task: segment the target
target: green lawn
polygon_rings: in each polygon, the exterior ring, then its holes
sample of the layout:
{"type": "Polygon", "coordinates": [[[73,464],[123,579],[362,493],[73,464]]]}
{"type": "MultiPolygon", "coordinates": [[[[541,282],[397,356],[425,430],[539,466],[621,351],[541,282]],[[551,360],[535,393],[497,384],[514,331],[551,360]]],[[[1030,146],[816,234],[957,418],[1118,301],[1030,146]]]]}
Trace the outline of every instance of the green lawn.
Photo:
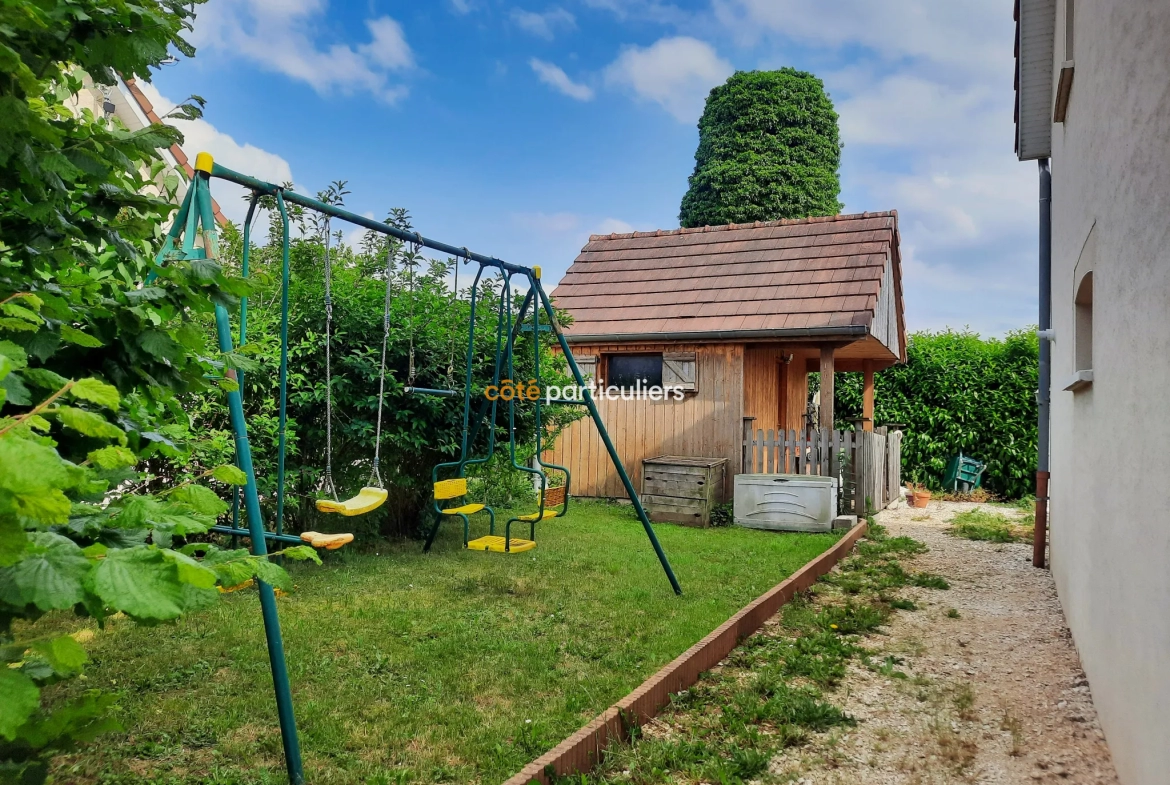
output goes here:
{"type": "MultiPolygon", "coordinates": [[[[757,596],[832,545],[835,535],[778,534],[736,528],[698,530],[662,524],[655,527],[685,592],[675,597],[631,508],[578,502],[568,516],[540,526],[536,551],[513,555],[464,552],[453,524],[425,557],[416,543],[384,544],[377,554],[346,550],[330,556],[323,567],[293,565],[297,590],[279,603],[306,771],[310,783],[501,782],[602,711],[757,596]]],[[[119,717],[127,730],[57,760],[58,781],[122,783],[281,783],[285,778],[258,602],[253,590],[228,596],[220,607],[170,626],[144,628],[119,620],[85,644],[94,661],[84,682],[62,685],[62,691],[97,687],[121,692],[119,717]]]]}

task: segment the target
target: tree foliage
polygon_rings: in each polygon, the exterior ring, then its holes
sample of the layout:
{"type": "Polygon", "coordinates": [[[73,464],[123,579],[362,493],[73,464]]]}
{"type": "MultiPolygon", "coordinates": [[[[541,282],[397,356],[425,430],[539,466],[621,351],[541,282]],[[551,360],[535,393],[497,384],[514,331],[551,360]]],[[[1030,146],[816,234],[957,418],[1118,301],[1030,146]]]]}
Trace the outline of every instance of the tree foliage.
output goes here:
{"type": "Polygon", "coordinates": [[[777,71],[738,72],[710,92],[699,125],[699,141],[694,172],[689,179],[689,188],[681,203],[680,223],[684,228],[838,214],[840,148],[837,115],[820,79],[809,73],[785,67],[777,71]]]}
{"type": "MultiPolygon", "coordinates": [[[[1035,395],[1038,384],[1038,342],[1033,328],[1010,332],[1004,339],[984,339],[970,331],[919,332],[911,336],[907,348],[908,362],[875,374],[875,422],[902,424],[905,435],[902,447],[903,476],[940,488],[947,462],[960,452],[987,463],[983,486],[1006,497],[1017,498],[1034,492],[1038,434],[1038,410],[1035,395]]],[[[842,421],[862,414],[862,379],[859,373],[838,374],[835,390],[835,413],[842,421]]]]}
{"type": "MultiPolygon", "coordinates": [[[[42,707],[41,688],[81,673],[87,656],[75,639],[45,631],[35,623],[44,613],[69,609],[100,621],[119,611],[144,624],[163,623],[217,599],[216,584],[234,584],[254,574],[277,585],[289,583],[283,569],[265,559],[180,541],[206,531],[227,506],[206,482],[241,482],[231,467],[211,467],[178,484],[152,487],[141,461],[162,458],[182,464],[190,454],[189,421],[179,398],[208,390],[203,377],[220,373],[228,360],[207,347],[199,321],[217,301],[235,307],[247,285],[211,261],[170,265],[144,286],[178,180],[165,174],[157,149],[182,139],[174,129],[155,125],[134,133],[86,111],[73,112],[68,101],[90,79],[109,85],[117,73],[148,75],[173,48],[191,54],[181,34],[190,29],[191,4],[168,0],[42,0],[0,5],[0,779],[32,783],[45,779],[48,754],[115,727],[106,715],[113,698],[94,691],[62,706],[42,707]]],[[[287,556],[316,559],[310,548],[293,548],[287,556]]]]}

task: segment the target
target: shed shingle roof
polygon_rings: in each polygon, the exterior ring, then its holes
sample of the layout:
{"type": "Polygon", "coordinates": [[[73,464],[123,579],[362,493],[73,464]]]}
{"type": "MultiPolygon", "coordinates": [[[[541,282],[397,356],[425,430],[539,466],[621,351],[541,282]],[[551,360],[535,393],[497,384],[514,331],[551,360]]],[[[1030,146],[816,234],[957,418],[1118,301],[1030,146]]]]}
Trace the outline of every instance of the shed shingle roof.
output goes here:
{"type": "Polygon", "coordinates": [[[859,334],[872,322],[888,258],[891,262],[900,324],[901,306],[897,213],[885,212],[686,229],[592,236],[552,294],[558,306],[571,312],[574,322],[566,331],[571,340],[684,333],[771,333],[804,331],[809,334],[859,334]]]}

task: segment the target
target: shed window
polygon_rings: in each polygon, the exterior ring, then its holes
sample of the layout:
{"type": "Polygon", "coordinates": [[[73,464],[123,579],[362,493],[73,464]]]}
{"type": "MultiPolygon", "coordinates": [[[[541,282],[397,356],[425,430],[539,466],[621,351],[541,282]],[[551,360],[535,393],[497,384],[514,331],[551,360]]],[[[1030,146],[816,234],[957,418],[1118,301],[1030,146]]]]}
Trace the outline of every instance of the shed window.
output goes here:
{"type": "Polygon", "coordinates": [[[697,389],[696,376],[696,354],[692,352],[672,352],[663,354],[663,387],[676,388],[688,391],[693,391],[697,389]]]}
{"type": "Polygon", "coordinates": [[[623,389],[634,389],[639,381],[642,388],[663,386],[663,354],[657,354],[620,354],[610,355],[607,359],[607,363],[605,384],[623,389]]]}

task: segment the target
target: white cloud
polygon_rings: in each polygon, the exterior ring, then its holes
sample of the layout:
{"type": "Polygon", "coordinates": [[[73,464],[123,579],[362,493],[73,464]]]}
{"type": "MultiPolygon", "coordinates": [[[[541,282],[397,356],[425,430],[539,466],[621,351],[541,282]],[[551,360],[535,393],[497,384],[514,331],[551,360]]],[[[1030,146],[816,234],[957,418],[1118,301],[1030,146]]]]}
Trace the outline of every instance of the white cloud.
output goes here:
{"type": "Polygon", "coordinates": [[[608,11],[612,13],[620,20],[624,21],[631,18],[664,24],[682,25],[692,18],[691,14],[670,3],[664,3],[657,0],[583,0],[586,6],[595,9],[608,11]]]}
{"type": "Polygon", "coordinates": [[[473,6],[469,0],[450,0],[453,10],[460,15],[465,15],[469,13],[473,10],[473,6]]]}
{"type": "MultiPolygon", "coordinates": [[[[294,181],[290,165],[283,157],[248,143],[242,144],[204,119],[190,121],[168,119],[164,121],[178,128],[184,135],[183,151],[192,163],[199,152],[208,152],[221,165],[266,181],[280,184],[294,181]]],[[[243,198],[248,192],[240,186],[218,179],[213,182],[212,192],[225,216],[241,225],[246,215],[247,205],[243,198]]],[[[138,80],[137,84],[161,118],[177,105],[162,94],[150,83],[138,80]]]]}
{"type": "Polygon", "coordinates": [[[830,0],[713,0],[714,11],[731,32],[745,42],[755,42],[762,34],[772,33],[803,42],[832,47],[863,46],[891,62],[906,58],[918,58],[962,70],[989,70],[1007,74],[1009,79],[1013,37],[1002,37],[1003,22],[1012,20],[1011,0],[947,0],[943,3],[936,0],[830,0]]]}
{"type": "Polygon", "coordinates": [[[531,34],[549,41],[553,40],[558,30],[572,30],[576,25],[575,17],[568,11],[560,7],[553,7],[544,12],[532,12],[517,8],[512,9],[510,16],[513,22],[522,29],[531,34]]]}
{"type": "Polygon", "coordinates": [[[414,56],[399,23],[387,16],[366,19],[371,41],[355,47],[341,43],[327,44],[321,40],[322,18],[327,10],[327,0],[223,0],[199,8],[191,39],[196,46],[228,56],[251,60],[263,68],[309,84],[320,94],[368,92],[386,103],[395,103],[408,93],[406,85],[391,83],[391,76],[414,68],[414,56]]]}
{"type": "Polygon", "coordinates": [[[659,104],[680,122],[695,122],[701,113],[704,102],[710,89],[723,82],[734,70],[730,63],[720,58],[712,46],[694,38],[682,36],[661,39],[648,47],[628,47],[605,69],[605,79],[607,84],[628,89],[639,97],[659,104]]]}
{"type": "Polygon", "coordinates": [[[533,57],[529,62],[530,66],[537,75],[541,82],[550,86],[565,95],[580,101],[590,101],[594,96],[594,90],[587,85],[572,81],[562,69],[554,64],[543,61],[533,57]]]}
{"type": "Polygon", "coordinates": [[[605,218],[592,233],[595,234],[608,234],[617,233],[621,234],[634,232],[635,229],[633,225],[625,221],[614,218],[605,218]]]}

